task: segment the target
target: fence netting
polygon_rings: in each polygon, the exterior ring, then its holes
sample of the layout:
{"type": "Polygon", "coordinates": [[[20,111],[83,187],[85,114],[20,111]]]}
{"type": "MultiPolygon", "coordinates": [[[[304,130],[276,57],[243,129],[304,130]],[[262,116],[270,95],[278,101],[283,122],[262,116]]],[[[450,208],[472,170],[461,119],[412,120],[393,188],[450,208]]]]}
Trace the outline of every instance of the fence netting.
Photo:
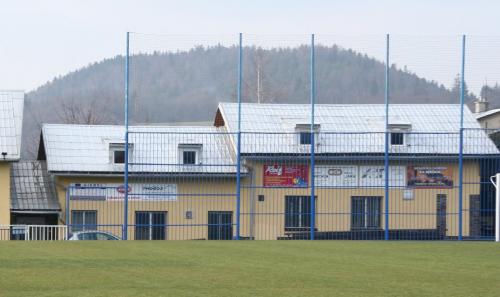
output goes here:
{"type": "Polygon", "coordinates": [[[498,132],[500,121],[494,117],[500,81],[500,38],[465,36],[415,36],[267,35],[195,36],[154,35],[131,33],[129,37],[126,125],[120,141],[109,142],[110,162],[122,163],[121,170],[113,175],[88,176],[81,182],[68,183],[65,210],[71,232],[99,229],[126,239],[147,240],[248,240],[345,239],[436,240],[491,239],[494,231],[494,189],[488,179],[499,170],[498,132]]]}

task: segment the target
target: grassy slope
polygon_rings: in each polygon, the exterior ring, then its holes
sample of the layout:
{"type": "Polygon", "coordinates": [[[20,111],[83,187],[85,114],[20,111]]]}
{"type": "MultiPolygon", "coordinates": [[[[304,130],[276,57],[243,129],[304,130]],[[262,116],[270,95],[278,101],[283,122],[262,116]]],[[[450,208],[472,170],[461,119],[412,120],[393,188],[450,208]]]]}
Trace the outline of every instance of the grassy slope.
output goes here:
{"type": "Polygon", "coordinates": [[[407,242],[345,242],[339,241],[317,242],[190,242],[0,242],[0,296],[340,296],[500,296],[500,246],[493,243],[407,242]]]}

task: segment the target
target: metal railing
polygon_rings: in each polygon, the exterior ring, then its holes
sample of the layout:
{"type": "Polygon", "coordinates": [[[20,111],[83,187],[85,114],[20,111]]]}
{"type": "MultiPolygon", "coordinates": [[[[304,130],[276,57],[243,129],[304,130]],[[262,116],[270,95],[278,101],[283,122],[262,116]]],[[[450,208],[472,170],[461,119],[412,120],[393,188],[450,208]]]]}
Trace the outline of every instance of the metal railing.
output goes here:
{"type": "Polygon", "coordinates": [[[0,225],[0,240],[14,240],[37,241],[53,241],[68,240],[68,229],[66,225],[0,225]]]}

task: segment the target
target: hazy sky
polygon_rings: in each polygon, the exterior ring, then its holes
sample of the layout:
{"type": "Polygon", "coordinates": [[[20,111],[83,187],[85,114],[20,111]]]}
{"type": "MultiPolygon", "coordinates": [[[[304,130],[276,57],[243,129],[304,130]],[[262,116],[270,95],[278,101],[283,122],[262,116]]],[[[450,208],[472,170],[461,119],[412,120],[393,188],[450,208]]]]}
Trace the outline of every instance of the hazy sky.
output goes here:
{"type": "MultiPolygon", "coordinates": [[[[435,38],[421,43],[428,49],[412,54],[416,45],[401,38],[400,43],[400,55],[408,57],[408,63],[398,61],[396,52],[394,59],[396,63],[406,65],[418,74],[449,84],[453,76],[459,69],[459,34],[500,35],[499,1],[445,1],[392,1],[388,0],[368,1],[268,0],[224,1],[220,0],[202,1],[162,1],[88,0],[76,1],[66,0],[22,1],[0,0],[0,89],[24,89],[29,91],[58,76],[104,58],[124,53],[125,31],[171,34],[212,34],[231,35],[239,32],[261,34],[290,34],[325,33],[360,36],[390,33],[409,35],[446,35],[446,47],[435,46],[442,40],[435,38]],[[418,68],[425,62],[434,66],[418,68]],[[439,54],[445,57],[436,59],[439,54]]],[[[471,84],[474,88],[486,79],[491,82],[500,80],[500,62],[490,60],[500,55],[500,37],[494,38],[486,37],[477,39],[470,55],[476,55],[477,59],[471,61],[471,84]]],[[[379,58],[383,52],[383,39],[373,37],[358,37],[361,41],[360,49],[366,47],[372,50],[371,54],[379,58]]],[[[396,37],[395,48],[399,44],[396,37]]],[[[354,47],[360,42],[353,42],[354,47]]]]}

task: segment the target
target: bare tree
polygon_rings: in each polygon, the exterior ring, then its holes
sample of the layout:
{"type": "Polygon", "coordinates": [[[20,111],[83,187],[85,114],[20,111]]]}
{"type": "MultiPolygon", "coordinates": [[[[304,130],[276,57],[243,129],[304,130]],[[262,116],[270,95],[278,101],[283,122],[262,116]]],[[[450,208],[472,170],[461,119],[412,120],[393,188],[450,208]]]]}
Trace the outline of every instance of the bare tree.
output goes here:
{"type": "Polygon", "coordinates": [[[58,111],[57,112],[58,116],[63,123],[70,124],[86,124],[90,125],[103,124],[105,121],[105,117],[102,112],[99,108],[95,99],[89,103],[83,104],[77,104],[74,100],[67,102],[62,102],[58,111]]]}

